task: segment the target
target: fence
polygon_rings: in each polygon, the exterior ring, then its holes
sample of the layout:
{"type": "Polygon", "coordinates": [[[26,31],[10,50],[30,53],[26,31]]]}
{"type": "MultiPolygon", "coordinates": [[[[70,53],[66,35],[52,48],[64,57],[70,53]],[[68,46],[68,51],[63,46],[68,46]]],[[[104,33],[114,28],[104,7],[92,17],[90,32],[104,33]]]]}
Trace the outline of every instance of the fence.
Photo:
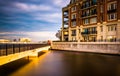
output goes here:
{"type": "Polygon", "coordinates": [[[11,54],[22,52],[34,49],[44,47],[44,46],[48,46],[48,44],[44,44],[30,43],[19,43],[21,44],[13,43],[8,43],[4,44],[6,43],[1,43],[0,46],[0,56],[5,56],[11,54]]]}

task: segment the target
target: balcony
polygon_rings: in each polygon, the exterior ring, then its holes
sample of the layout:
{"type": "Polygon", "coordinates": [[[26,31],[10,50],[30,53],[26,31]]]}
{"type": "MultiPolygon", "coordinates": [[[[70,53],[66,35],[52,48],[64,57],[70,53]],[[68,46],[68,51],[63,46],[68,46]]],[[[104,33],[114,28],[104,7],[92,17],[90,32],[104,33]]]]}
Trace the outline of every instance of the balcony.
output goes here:
{"type": "Polygon", "coordinates": [[[89,8],[91,6],[89,5],[84,5],[80,8],[82,9],[89,8]]]}
{"type": "Polygon", "coordinates": [[[68,29],[68,26],[62,28],[65,29],[63,30],[68,29]]]}
{"type": "Polygon", "coordinates": [[[86,17],[91,15],[89,14],[85,14],[81,15],[81,17],[86,17]]]}
{"type": "Polygon", "coordinates": [[[65,20],[67,21],[64,21],[64,24],[68,25],[69,24],[69,20],[65,20]]]}
{"type": "Polygon", "coordinates": [[[65,12],[68,12],[68,7],[64,7],[61,9],[65,12]]]}
{"type": "Polygon", "coordinates": [[[97,31],[88,31],[86,32],[81,32],[82,35],[88,35],[93,34],[97,34],[97,31]]]}
{"type": "Polygon", "coordinates": [[[64,18],[68,18],[69,15],[68,14],[64,14],[64,18]]]}
{"type": "Polygon", "coordinates": [[[97,34],[97,31],[91,31],[90,34],[97,34]]]}
{"type": "Polygon", "coordinates": [[[113,13],[117,11],[117,9],[110,9],[112,10],[108,10],[107,13],[113,13]]]}
{"type": "Polygon", "coordinates": [[[71,21],[76,21],[76,18],[72,18],[74,19],[71,19],[71,21]]]}
{"type": "Polygon", "coordinates": [[[72,36],[76,36],[76,34],[72,34],[72,36]]]}
{"type": "Polygon", "coordinates": [[[91,12],[93,13],[85,14],[81,15],[82,18],[90,17],[95,16],[97,16],[97,12],[91,12]]]}
{"type": "Polygon", "coordinates": [[[93,7],[98,4],[96,3],[98,2],[90,2],[92,3],[82,5],[81,9],[85,9],[93,7]]]}
{"type": "Polygon", "coordinates": [[[90,32],[81,32],[82,35],[86,35],[90,34],[90,32]]]}

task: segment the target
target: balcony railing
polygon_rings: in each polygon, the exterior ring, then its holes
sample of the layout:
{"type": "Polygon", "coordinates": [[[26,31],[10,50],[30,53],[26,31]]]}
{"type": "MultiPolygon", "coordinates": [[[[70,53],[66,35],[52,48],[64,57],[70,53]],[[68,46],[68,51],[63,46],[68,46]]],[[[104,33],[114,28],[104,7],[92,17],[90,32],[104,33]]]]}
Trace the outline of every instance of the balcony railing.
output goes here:
{"type": "Polygon", "coordinates": [[[69,15],[68,14],[64,14],[64,18],[68,18],[69,15]]]}
{"type": "Polygon", "coordinates": [[[83,5],[81,8],[82,9],[90,8],[91,7],[97,5],[97,2],[91,2],[91,3],[83,5]]]}
{"type": "Polygon", "coordinates": [[[81,17],[85,17],[92,16],[97,14],[97,12],[91,12],[93,13],[85,14],[81,15],[81,17]]]}
{"type": "Polygon", "coordinates": [[[76,18],[72,19],[70,20],[72,21],[76,21],[76,18]]]}
{"type": "Polygon", "coordinates": [[[68,29],[68,26],[64,27],[62,28],[64,29],[68,29]]]}
{"type": "Polygon", "coordinates": [[[8,55],[22,52],[34,49],[40,48],[46,46],[48,46],[48,44],[26,44],[28,43],[24,44],[10,44],[6,43],[5,45],[5,43],[1,43],[0,46],[0,56],[4,56],[8,55]]]}
{"type": "Polygon", "coordinates": [[[88,31],[86,32],[81,32],[82,35],[86,35],[93,34],[97,34],[97,31],[88,31]]]}
{"type": "Polygon", "coordinates": [[[67,21],[64,21],[64,24],[68,25],[69,24],[69,20],[65,20],[67,21]]]}
{"type": "Polygon", "coordinates": [[[72,36],[76,36],[76,34],[72,34],[72,36]]]}
{"type": "Polygon", "coordinates": [[[107,13],[113,13],[117,11],[117,9],[110,9],[112,10],[108,10],[107,13]]]}

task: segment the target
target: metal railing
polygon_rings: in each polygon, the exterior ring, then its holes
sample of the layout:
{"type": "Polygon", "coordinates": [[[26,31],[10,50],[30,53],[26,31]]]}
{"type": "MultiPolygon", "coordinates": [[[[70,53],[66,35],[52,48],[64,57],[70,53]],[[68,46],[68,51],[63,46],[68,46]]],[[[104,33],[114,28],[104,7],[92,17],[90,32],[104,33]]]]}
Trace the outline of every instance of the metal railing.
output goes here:
{"type": "Polygon", "coordinates": [[[11,54],[13,54],[26,51],[39,48],[46,46],[48,46],[48,44],[44,44],[32,43],[23,43],[17,44],[19,43],[15,44],[17,43],[0,43],[0,56],[5,56],[11,54]]]}

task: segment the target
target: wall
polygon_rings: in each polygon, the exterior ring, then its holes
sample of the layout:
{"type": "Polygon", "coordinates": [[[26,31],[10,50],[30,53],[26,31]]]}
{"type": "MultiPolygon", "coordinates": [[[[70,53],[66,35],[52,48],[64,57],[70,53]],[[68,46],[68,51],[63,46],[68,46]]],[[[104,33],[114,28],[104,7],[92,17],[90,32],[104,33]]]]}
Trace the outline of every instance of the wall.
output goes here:
{"type": "Polygon", "coordinates": [[[51,48],[53,49],[60,50],[73,51],[88,52],[102,53],[113,54],[120,54],[120,42],[52,42],[51,48]]]}

